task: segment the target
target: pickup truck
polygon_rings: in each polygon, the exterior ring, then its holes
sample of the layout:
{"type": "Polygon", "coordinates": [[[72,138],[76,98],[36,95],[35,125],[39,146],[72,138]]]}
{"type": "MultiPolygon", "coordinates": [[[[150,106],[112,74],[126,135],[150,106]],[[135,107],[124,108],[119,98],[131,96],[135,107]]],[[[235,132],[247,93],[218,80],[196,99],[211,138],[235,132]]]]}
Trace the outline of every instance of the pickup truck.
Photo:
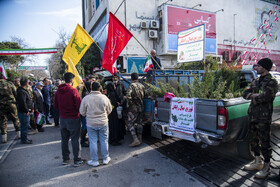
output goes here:
{"type": "MultiPolygon", "coordinates": [[[[163,98],[156,98],[155,107],[155,118],[151,126],[151,135],[154,137],[160,138],[164,135],[172,136],[175,137],[198,143],[202,143],[202,147],[211,146],[216,146],[222,143],[229,142],[237,142],[237,150],[240,156],[249,159],[253,157],[251,152],[249,143],[246,138],[248,130],[248,113],[247,113],[250,101],[239,97],[240,98],[224,99],[219,100],[209,99],[201,99],[197,98],[194,105],[195,115],[195,132],[190,134],[170,129],[171,107],[171,102],[164,102],[163,98]]],[[[274,101],[274,106],[273,121],[280,119],[280,92],[278,92],[274,101]]],[[[246,70],[242,72],[243,75],[248,83],[252,81],[257,76],[255,72],[246,70]]]]}

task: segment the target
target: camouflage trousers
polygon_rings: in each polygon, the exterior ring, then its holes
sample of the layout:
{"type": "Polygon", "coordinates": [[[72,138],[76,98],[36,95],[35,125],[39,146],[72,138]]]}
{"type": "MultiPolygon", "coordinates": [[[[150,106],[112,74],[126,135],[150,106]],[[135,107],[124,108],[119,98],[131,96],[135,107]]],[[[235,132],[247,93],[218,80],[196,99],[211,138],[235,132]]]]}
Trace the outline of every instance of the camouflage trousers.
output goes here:
{"type": "Polygon", "coordinates": [[[249,140],[251,144],[251,152],[252,150],[255,154],[255,156],[260,156],[260,153],[262,153],[265,162],[270,162],[271,157],[272,153],[272,149],[270,143],[271,130],[270,129],[271,124],[269,123],[261,123],[251,122],[249,128],[249,140]]]}
{"type": "Polygon", "coordinates": [[[34,112],[30,114],[30,124],[31,128],[35,130],[36,128],[37,130],[37,126],[35,122],[34,112]]]}
{"type": "Polygon", "coordinates": [[[17,114],[17,109],[16,104],[11,104],[7,105],[0,105],[0,125],[1,133],[2,135],[7,134],[7,130],[8,118],[10,117],[12,119],[14,126],[15,130],[18,131],[20,130],[20,123],[17,114]]]}
{"type": "Polygon", "coordinates": [[[142,112],[138,113],[140,112],[130,112],[130,110],[127,114],[128,120],[127,118],[128,122],[128,130],[130,131],[131,135],[135,135],[139,134],[138,135],[142,134],[143,130],[143,124],[142,119],[143,121],[143,116],[144,116],[142,112]]]}

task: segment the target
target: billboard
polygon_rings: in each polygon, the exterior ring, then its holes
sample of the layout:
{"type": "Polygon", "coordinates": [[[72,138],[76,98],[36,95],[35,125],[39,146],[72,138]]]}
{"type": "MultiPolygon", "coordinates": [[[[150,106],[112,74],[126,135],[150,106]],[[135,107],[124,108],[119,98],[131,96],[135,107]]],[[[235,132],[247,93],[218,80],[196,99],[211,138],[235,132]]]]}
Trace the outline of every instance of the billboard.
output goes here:
{"type": "Polygon", "coordinates": [[[205,26],[204,24],[186,30],[184,31],[178,32],[178,44],[177,57],[177,61],[180,63],[186,62],[201,61],[204,59],[205,41],[205,26]]]}
{"type": "Polygon", "coordinates": [[[168,7],[166,8],[167,14],[167,43],[168,41],[167,50],[170,51],[177,51],[178,43],[178,32],[203,24],[205,25],[206,38],[205,39],[205,52],[208,53],[215,54],[217,53],[216,34],[216,15],[217,14],[204,11],[195,10],[187,8],[173,6],[171,5],[165,5],[168,7]]]}

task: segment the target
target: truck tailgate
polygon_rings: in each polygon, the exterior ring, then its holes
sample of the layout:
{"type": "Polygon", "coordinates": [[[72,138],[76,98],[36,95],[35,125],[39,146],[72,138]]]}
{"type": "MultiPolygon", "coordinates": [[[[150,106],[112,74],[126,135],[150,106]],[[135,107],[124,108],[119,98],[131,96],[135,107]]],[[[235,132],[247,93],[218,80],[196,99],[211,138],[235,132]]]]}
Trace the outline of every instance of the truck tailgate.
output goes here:
{"type": "Polygon", "coordinates": [[[157,110],[158,119],[160,119],[160,121],[164,122],[169,123],[170,113],[170,103],[168,102],[164,102],[164,98],[157,98],[157,108],[158,112],[157,110]]]}
{"type": "Polygon", "coordinates": [[[201,99],[197,99],[196,104],[196,128],[202,130],[213,132],[216,132],[217,130],[217,114],[218,100],[201,99]]]}

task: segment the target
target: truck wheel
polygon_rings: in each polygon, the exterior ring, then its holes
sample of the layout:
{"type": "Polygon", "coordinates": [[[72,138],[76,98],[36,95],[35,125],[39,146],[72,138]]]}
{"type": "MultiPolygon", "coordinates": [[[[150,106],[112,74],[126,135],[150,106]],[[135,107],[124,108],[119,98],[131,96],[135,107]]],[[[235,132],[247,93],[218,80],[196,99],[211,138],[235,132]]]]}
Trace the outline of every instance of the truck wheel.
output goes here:
{"type": "Polygon", "coordinates": [[[254,159],[254,154],[251,150],[251,147],[249,142],[247,141],[239,141],[241,142],[237,142],[237,151],[240,157],[241,156],[243,158],[251,160],[254,159]]]}

